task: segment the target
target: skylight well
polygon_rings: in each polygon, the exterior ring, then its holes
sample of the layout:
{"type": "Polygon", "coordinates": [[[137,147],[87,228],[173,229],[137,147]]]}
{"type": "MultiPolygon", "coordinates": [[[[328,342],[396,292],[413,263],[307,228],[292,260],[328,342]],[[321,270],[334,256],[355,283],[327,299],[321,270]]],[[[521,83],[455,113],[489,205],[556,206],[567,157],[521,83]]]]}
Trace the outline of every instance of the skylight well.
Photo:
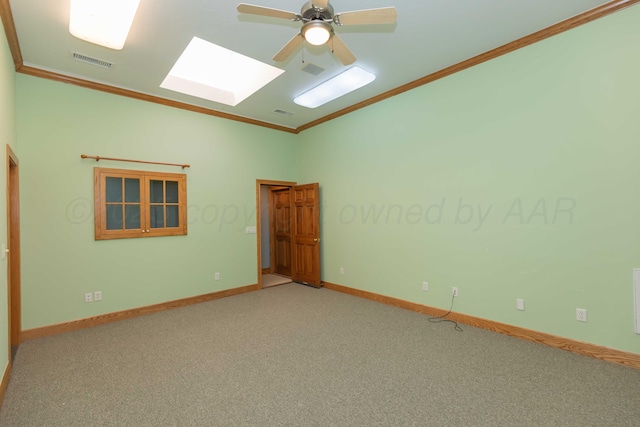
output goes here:
{"type": "Polygon", "coordinates": [[[194,37],[181,55],[159,87],[166,89],[224,104],[231,106],[235,106],[263,87],[285,71],[196,37],[194,37]]]}

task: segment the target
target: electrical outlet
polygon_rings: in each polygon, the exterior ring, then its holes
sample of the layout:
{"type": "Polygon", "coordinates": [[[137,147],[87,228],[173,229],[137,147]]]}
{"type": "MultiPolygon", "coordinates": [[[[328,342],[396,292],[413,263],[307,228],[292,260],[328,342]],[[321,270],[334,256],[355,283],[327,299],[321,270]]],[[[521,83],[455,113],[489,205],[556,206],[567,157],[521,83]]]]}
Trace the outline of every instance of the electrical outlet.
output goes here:
{"type": "Polygon", "coordinates": [[[423,281],[422,285],[422,289],[425,291],[428,291],[429,289],[429,285],[427,281],[423,281]]]}
{"type": "Polygon", "coordinates": [[[93,300],[96,301],[101,301],[102,299],[102,292],[100,291],[95,291],[93,294],[93,300]]]}
{"type": "Polygon", "coordinates": [[[516,299],[516,306],[517,310],[525,311],[525,306],[524,299],[516,299]]]}
{"type": "Polygon", "coordinates": [[[93,293],[89,292],[84,294],[84,302],[87,303],[91,303],[93,300],[93,293]]]}
{"type": "Polygon", "coordinates": [[[339,272],[340,275],[344,275],[345,273],[344,267],[340,267],[339,272]]]}
{"type": "Polygon", "coordinates": [[[214,277],[216,281],[219,280],[220,280],[220,273],[218,272],[216,272],[214,277]]]}
{"type": "Polygon", "coordinates": [[[576,308],[576,319],[579,321],[583,322],[587,322],[587,311],[586,309],[576,308]]]}
{"type": "Polygon", "coordinates": [[[452,294],[454,297],[458,297],[459,295],[458,289],[457,287],[453,287],[452,290],[452,294]]]}

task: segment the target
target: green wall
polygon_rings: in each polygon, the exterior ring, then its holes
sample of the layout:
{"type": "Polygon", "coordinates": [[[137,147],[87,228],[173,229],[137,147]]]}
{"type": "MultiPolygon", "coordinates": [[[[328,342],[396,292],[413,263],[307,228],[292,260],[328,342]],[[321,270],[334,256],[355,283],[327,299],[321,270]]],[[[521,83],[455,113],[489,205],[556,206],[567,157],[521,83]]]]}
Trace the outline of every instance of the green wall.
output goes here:
{"type": "MultiPolygon", "coordinates": [[[[624,11],[303,132],[293,135],[21,75],[17,76],[17,122],[21,176],[23,328],[28,329],[171,300],[256,283],[256,236],[245,234],[244,226],[255,225],[255,179],[271,179],[321,183],[323,210],[323,279],[332,282],[441,308],[449,308],[451,286],[460,288],[454,311],[640,354],[640,335],[633,334],[632,268],[640,267],[638,169],[634,167],[640,157],[638,120],[640,60],[639,6],[624,11]],[[92,233],[93,161],[79,159],[82,154],[188,163],[189,236],[94,242],[92,233]],[[84,304],[83,293],[101,289],[104,301],[84,304]],[[580,324],[575,320],[575,307],[588,308],[589,322],[580,324]],[[525,298],[526,311],[515,310],[515,298],[525,298]],[[420,290],[425,279],[431,284],[428,293],[420,290]],[[218,270],[223,280],[212,280],[218,270]]],[[[100,162],[101,167],[144,168],[136,165],[100,162]]],[[[10,84],[14,75],[6,68],[1,81],[10,84]]],[[[151,168],[175,172],[176,168],[151,168]]]]}
{"type": "MultiPolygon", "coordinates": [[[[7,243],[7,230],[5,224],[7,223],[6,208],[6,144],[10,145],[15,151],[16,145],[16,127],[15,104],[16,100],[15,89],[15,68],[3,27],[0,31],[0,225],[0,242],[7,243]]],[[[7,260],[0,260],[0,319],[3,319],[0,323],[0,376],[3,374],[8,362],[8,340],[7,277],[7,260]]]]}
{"type": "Polygon", "coordinates": [[[300,164],[298,182],[321,182],[323,194],[323,278],[327,281],[445,309],[451,306],[451,287],[458,286],[460,294],[453,306],[454,311],[640,354],[640,335],[634,334],[632,269],[640,266],[640,167],[640,128],[637,116],[640,106],[640,6],[624,11],[305,131],[300,136],[299,159],[315,159],[300,164]],[[575,308],[588,309],[588,323],[577,323],[575,308]],[[516,311],[516,297],[525,299],[526,311],[516,311]],[[422,281],[429,281],[429,292],[422,291],[422,281]]]}
{"type": "Polygon", "coordinates": [[[256,179],[294,180],[295,135],[162,106],[23,75],[17,75],[19,156],[21,168],[23,330],[257,283],[255,234],[245,234],[245,226],[255,226],[256,179]],[[188,236],[102,241],[93,241],[93,167],[106,167],[181,172],[181,168],[153,166],[81,159],[82,154],[191,164],[187,170],[188,236]],[[102,302],[84,303],[83,293],[101,290],[103,294],[102,302]],[[214,281],[214,272],[220,272],[221,280],[214,281]]]}

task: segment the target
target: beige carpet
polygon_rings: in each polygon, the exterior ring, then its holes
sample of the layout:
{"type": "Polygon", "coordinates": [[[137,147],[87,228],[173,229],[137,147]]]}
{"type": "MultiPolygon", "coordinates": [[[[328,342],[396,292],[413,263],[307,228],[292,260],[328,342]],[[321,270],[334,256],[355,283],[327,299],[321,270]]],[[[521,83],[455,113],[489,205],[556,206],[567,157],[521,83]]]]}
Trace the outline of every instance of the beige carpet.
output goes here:
{"type": "Polygon", "coordinates": [[[264,274],[262,277],[262,287],[265,288],[284,284],[292,282],[291,278],[275,274],[264,274]]]}
{"type": "Polygon", "coordinates": [[[1,427],[272,427],[374,427],[378,426],[477,427],[623,427],[640,426],[640,371],[468,326],[456,333],[452,325],[430,323],[427,316],[328,290],[293,284],[281,286],[25,342],[20,345],[0,415],[1,427]]]}

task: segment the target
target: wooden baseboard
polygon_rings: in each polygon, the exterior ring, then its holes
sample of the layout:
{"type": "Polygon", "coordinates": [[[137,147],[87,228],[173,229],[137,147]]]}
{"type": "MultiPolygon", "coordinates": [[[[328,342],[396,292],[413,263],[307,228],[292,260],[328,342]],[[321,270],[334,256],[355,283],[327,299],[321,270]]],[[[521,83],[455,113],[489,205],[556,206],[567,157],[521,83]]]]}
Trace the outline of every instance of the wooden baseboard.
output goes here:
{"type": "Polygon", "coordinates": [[[267,274],[271,273],[271,271],[270,267],[266,267],[268,268],[262,268],[261,272],[263,273],[261,274],[267,274]]]}
{"type": "Polygon", "coordinates": [[[204,302],[259,290],[258,284],[254,284],[245,286],[187,298],[172,301],[168,302],[111,313],[96,316],[53,325],[30,329],[21,331],[20,340],[22,342],[38,338],[91,327],[167,310],[204,302]]]}
{"type": "MultiPolygon", "coordinates": [[[[452,312],[446,317],[452,320],[464,324],[530,341],[606,361],[634,368],[640,369],[640,354],[630,353],[584,342],[556,336],[541,332],[463,314],[452,312]]],[[[433,316],[441,316],[448,311],[391,297],[328,282],[324,282],[325,288],[389,305],[433,316]]]]}
{"type": "Polygon", "coordinates": [[[0,407],[1,407],[4,400],[4,398],[9,381],[10,377],[11,369],[12,365],[10,360],[5,369],[0,386],[0,407]]]}

